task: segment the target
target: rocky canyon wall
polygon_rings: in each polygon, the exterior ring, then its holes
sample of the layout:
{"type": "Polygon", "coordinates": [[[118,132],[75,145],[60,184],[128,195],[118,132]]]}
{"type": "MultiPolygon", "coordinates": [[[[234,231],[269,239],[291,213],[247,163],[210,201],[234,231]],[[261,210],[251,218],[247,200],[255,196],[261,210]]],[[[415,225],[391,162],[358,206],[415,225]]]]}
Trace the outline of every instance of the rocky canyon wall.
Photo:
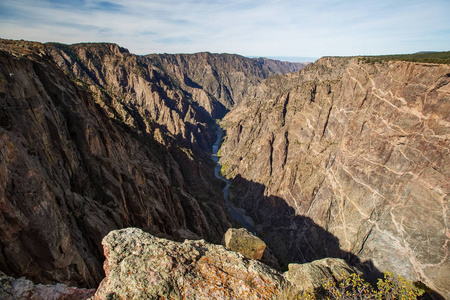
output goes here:
{"type": "MultiPolygon", "coordinates": [[[[154,135],[155,131],[160,137],[158,142],[165,143],[164,135],[181,142],[184,147],[197,153],[210,152],[211,146],[211,136],[214,132],[214,121],[209,112],[199,105],[192,96],[181,89],[171,77],[144,57],[132,54],[115,44],[98,43],[86,44],[65,45],[61,44],[47,44],[46,46],[56,64],[70,76],[85,85],[91,92],[97,101],[107,112],[110,118],[118,120],[142,132],[154,135]]],[[[217,103],[212,102],[209,106],[214,107],[217,103]]]]}
{"type": "Polygon", "coordinates": [[[369,64],[358,58],[323,58],[299,72],[267,79],[256,90],[254,96],[248,97],[231,111],[222,122],[226,137],[221,149],[222,172],[229,178],[233,178],[233,201],[245,209],[253,218],[258,232],[283,262],[304,262],[327,256],[346,257],[367,271],[391,271],[412,280],[419,280],[450,298],[449,221],[450,155],[450,66],[404,62],[388,62],[369,64]]]}
{"type": "MultiPolygon", "coordinates": [[[[191,103],[181,103],[184,96],[180,91],[168,86],[147,86],[153,90],[152,101],[147,99],[143,106],[150,106],[161,114],[161,124],[138,122],[144,116],[125,99],[114,98],[96,86],[90,90],[85,82],[72,80],[57,67],[48,48],[37,43],[2,41],[0,56],[0,154],[0,269],[9,275],[24,276],[36,282],[60,282],[75,286],[96,287],[104,275],[102,270],[103,254],[100,240],[111,230],[135,225],[157,235],[178,239],[203,237],[218,242],[227,228],[231,226],[221,193],[221,184],[214,179],[212,162],[200,150],[208,147],[211,129],[207,129],[208,114],[201,115],[191,103]]],[[[141,80],[135,76],[129,80],[141,80]]],[[[119,85],[112,88],[116,93],[119,85]]]]}
{"type": "Polygon", "coordinates": [[[270,76],[299,71],[308,63],[296,63],[284,62],[262,58],[254,59],[232,54],[215,54],[204,52],[203,53],[187,54],[156,54],[147,56],[155,65],[159,66],[168,74],[178,82],[181,87],[193,95],[201,105],[211,112],[214,118],[222,118],[226,112],[244,99],[246,95],[253,93],[253,88],[260,84],[262,80],[270,76]],[[220,107],[213,106],[209,103],[216,103],[220,103],[220,107]]]}

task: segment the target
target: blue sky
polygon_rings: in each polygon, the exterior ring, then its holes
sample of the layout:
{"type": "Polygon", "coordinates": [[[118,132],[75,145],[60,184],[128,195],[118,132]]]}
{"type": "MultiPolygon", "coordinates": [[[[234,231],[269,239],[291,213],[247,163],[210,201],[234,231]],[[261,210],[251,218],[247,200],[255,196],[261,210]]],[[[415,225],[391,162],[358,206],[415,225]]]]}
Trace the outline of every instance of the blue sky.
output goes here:
{"type": "Polygon", "coordinates": [[[443,51],[450,50],[450,0],[375,0],[371,1],[323,0],[173,0],[156,1],[134,0],[123,1],[113,0],[104,1],[87,0],[0,0],[0,38],[21,39],[44,42],[53,41],[65,43],[90,42],[115,42],[136,54],[159,53],[190,53],[202,51],[235,53],[248,56],[320,57],[327,55],[358,55],[408,53],[427,50],[443,51]]]}

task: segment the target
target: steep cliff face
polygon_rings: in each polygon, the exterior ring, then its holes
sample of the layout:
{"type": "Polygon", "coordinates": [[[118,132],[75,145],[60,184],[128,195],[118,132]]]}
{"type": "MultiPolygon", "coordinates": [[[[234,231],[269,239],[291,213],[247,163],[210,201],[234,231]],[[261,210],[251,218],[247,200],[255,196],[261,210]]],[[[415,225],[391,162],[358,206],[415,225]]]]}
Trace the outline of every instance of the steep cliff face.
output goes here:
{"type": "Polygon", "coordinates": [[[142,131],[151,131],[154,127],[165,128],[170,134],[186,141],[186,147],[196,150],[200,149],[209,153],[211,148],[211,136],[215,129],[212,123],[214,119],[223,117],[229,109],[238,102],[265,78],[272,75],[300,70],[305,64],[283,62],[265,59],[251,59],[237,55],[204,53],[188,54],[157,54],[145,56],[137,56],[115,44],[101,43],[88,43],[69,45],[51,43],[46,45],[57,64],[73,77],[87,85],[97,96],[97,100],[112,118],[118,118],[125,123],[142,131]]]}
{"type": "Polygon", "coordinates": [[[304,68],[301,72],[267,79],[257,90],[254,97],[248,98],[230,112],[221,122],[227,134],[221,149],[223,172],[230,178],[234,178],[234,201],[245,208],[257,224],[257,228],[273,251],[284,261],[307,261],[328,256],[344,256],[365,262],[369,268],[372,264],[380,270],[394,272],[411,280],[420,280],[450,298],[449,221],[450,153],[450,66],[402,62],[364,63],[357,58],[322,58],[313,65],[304,68]]]}
{"type": "Polygon", "coordinates": [[[261,58],[257,59],[253,59],[231,54],[213,54],[206,52],[201,53],[189,54],[156,54],[147,56],[154,64],[160,66],[165,72],[171,76],[187,91],[193,95],[202,106],[216,118],[222,118],[228,110],[242,101],[246,95],[253,92],[253,88],[259,84],[262,80],[270,76],[275,75],[298,71],[306,65],[305,63],[293,63],[261,58]]]}
{"type": "MultiPolygon", "coordinates": [[[[131,54],[125,49],[115,44],[95,43],[93,44],[77,44],[73,45],[51,44],[46,45],[55,61],[63,70],[88,87],[95,96],[97,102],[107,111],[110,118],[114,118],[144,133],[153,134],[156,130],[160,136],[167,134],[174,137],[186,147],[198,153],[211,151],[211,136],[214,131],[214,121],[210,114],[194,100],[192,96],[183,90],[162,70],[153,64],[147,58],[131,54]]],[[[218,104],[212,102],[209,106],[214,107],[218,104]]],[[[160,138],[159,142],[164,143],[165,138],[160,138]]]]}
{"type": "MultiPolygon", "coordinates": [[[[136,226],[158,235],[178,239],[202,237],[218,242],[227,228],[231,226],[220,190],[220,183],[214,179],[212,162],[201,149],[208,148],[211,129],[204,130],[208,121],[208,115],[200,113],[193,103],[184,103],[183,92],[165,83],[165,78],[154,84],[140,85],[141,77],[133,75],[125,76],[103,83],[96,82],[92,85],[74,82],[57,67],[53,60],[58,58],[53,49],[37,43],[1,41],[0,57],[0,269],[9,275],[24,276],[36,282],[46,283],[55,281],[77,286],[96,287],[104,275],[102,269],[103,253],[100,241],[111,230],[128,226],[136,226]],[[126,98],[131,89],[139,95],[147,88],[152,91],[150,98],[126,98]],[[141,111],[148,110],[157,121],[146,121],[141,111]],[[131,85],[121,85],[127,79],[131,85]]],[[[73,69],[80,68],[80,78],[101,80],[102,76],[90,76],[96,69],[85,69],[82,64],[74,64],[73,69]]],[[[104,51],[117,51],[117,56],[128,54],[112,44],[104,51]]],[[[124,58],[124,62],[133,64],[133,58],[124,58]]]]}

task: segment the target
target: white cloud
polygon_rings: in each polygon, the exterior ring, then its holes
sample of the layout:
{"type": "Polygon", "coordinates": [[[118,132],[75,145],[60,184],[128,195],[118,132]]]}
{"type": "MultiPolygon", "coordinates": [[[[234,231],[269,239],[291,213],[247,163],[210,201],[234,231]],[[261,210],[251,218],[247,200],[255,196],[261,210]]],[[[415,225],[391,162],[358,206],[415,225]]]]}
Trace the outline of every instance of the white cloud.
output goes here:
{"type": "Polygon", "coordinates": [[[288,0],[262,0],[258,1],[242,0],[190,0],[186,1],[176,0],[156,1],[132,0],[125,2],[116,0],[100,1],[72,1],[53,3],[49,0],[17,0],[3,2],[0,7],[5,12],[0,14],[0,37],[70,43],[86,41],[104,41],[115,42],[135,53],[142,54],[156,52],[191,52],[204,51],[237,53],[245,55],[272,56],[308,56],[374,54],[410,52],[422,50],[450,50],[450,22],[446,12],[450,11],[450,3],[444,0],[420,1],[376,1],[288,0]]]}

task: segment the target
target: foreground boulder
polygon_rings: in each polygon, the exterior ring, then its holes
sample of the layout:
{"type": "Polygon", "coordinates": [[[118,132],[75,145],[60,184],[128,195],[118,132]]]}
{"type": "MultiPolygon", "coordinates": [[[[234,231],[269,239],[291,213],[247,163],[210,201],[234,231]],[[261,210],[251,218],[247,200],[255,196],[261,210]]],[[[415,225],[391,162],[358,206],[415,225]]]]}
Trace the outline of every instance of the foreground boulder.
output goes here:
{"type": "Polygon", "coordinates": [[[285,278],[295,285],[296,285],[299,290],[304,291],[312,291],[322,286],[326,282],[330,280],[337,282],[342,281],[344,276],[354,273],[360,273],[357,269],[351,266],[343,259],[331,258],[326,258],[303,264],[289,264],[289,270],[284,273],[285,278]]]}
{"type": "Polygon", "coordinates": [[[290,299],[294,297],[292,293],[293,287],[281,274],[267,266],[255,260],[246,259],[242,254],[228,250],[222,246],[210,244],[202,240],[193,241],[187,240],[183,243],[173,242],[165,239],[157,238],[134,227],[110,232],[102,241],[106,258],[104,265],[106,277],[100,285],[93,299],[136,299],[156,297],[174,299],[290,299]]]}
{"type": "Polygon", "coordinates": [[[263,257],[264,252],[266,248],[265,242],[260,239],[244,228],[238,228],[240,229],[233,228],[229,228],[225,234],[224,239],[225,247],[233,251],[238,252],[242,254],[247,258],[259,260],[263,257]]]}
{"type": "Polygon", "coordinates": [[[25,299],[42,300],[50,299],[57,300],[61,299],[68,300],[82,300],[87,299],[94,295],[96,289],[88,289],[72,287],[63,284],[49,285],[38,284],[36,285],[30,280],[23,278],[16,279],[8,276],[1,272],[0,273],[0,299],[7,300],[25,299]]]}

